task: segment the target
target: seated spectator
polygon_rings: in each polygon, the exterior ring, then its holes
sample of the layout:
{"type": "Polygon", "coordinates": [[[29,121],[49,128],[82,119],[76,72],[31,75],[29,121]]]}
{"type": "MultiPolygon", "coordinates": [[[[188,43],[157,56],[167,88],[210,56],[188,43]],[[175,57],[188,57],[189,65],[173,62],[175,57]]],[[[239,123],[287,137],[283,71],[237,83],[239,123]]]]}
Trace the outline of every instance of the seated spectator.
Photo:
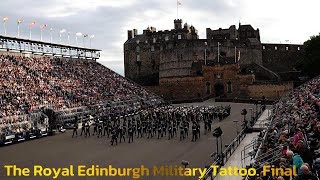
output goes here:
{"type": "Polygon", "coordinates": [[[303,173],[298,176],[293,179],[295,180],[317,180],[317,178],[309,169],[307,165],[303,165],[300,167],[301,171],[303,173]]]}
{"type": "MultiPolygon", "coordinates": [[[[29,57],[0,55],[0,126],[3,118],[9,118],[22,115],[30,115],[42,110],[43,107],[47,107],[53,110],[64,110],[77,107],[87,107],[93,111],[100,111],[97,105],[112,102],[121,102],[126,108],[120,109],[116,109],[115,112],[127,113],[149,106],[153,106],[162,103],[162,99],[144,88],[117,74],[109,69],[94,61],[75,59],[67,59],[41,56],[35,57],[29,57]]],[[[12,126],[16,127],[17,122],[12,122],[12,126]]],[[[15,128],[17,132],[20,132],[20,128],[15,128]]],[[[6,131],[11,131],[11,129],[6,129],[6,131]]]]}
{"type": "Polygon", "coordinates": [[[299,140],[295,149],[292,150],[294,153],[299,154],[304,162],[312,165],[313,161],[313,156],[309,148],[307,148],[303,140],[299,140]]]}
{"type": "Polygon", "coordinates": [[[302,174],[302,170],[300,168],[304,162],[303,161],[299,154],[295,154],[291,151],[287,151],[287,156],[288,160],[290,163],[291,167],[296,168],[298,175],[301,175],[302,174]]]}

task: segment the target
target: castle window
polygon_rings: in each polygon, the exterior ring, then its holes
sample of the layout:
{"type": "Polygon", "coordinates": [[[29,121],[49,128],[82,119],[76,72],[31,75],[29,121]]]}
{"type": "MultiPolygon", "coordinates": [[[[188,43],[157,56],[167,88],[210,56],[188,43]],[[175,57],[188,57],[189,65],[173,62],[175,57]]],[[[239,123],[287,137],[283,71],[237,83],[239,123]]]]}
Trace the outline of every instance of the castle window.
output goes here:
{"type": "Polygon", "coordinates": [[[300,51],[300,47],[298,47],[297,50],[300,51]]]}
{"type": "Polygon", "coordinates": [[[136,52],[139,53],[140,53],[140,47],[138,45],[136,48],[136,52]]]}
{"type": "Polygon", "coordinates": [[[168,41],[169,40],[169,36],[165,36],[165,41],[168,41]]]}
{"type": "Polygon", "coordinates": [[[207,94],[211,94],[211,86],[210,82],[208,82],[206,83],[207,89],[207,94]]]}
{"type": "Polygon", "coordinates": [[[288,47],[286,47],[286,50],[288,50],[288,47]]]}
{"type": "Polygon", "coordinates": [[[179,33],[178,38],[179,39],[181,39],[181,35],[179,33]]]}
{"type": "Polygon", "coordinates": [[[139,62],[141,61],[140,56],[141,55],[137,55],[136,57],[136,61],[139,62]]]}
{"type": "Polygon", "coordinates": [[[156,38],[153,38],[153,43],[156,43],[156,38]]]}
{"type": "Polygon", "coordinates": [[[154,50],[154,45],[152,45],[151,48],[151,52],[155,51],[154,50]]]}
{"type": "Polygon", "coordinates": [[[205,61],[206,59],[207,61],[208,56],[206,50],[205,49],[203,56],[205,61]]]}
{"type": "Polygon", "coordinates": [[[277,46],[275,46],[275,50],[277,50],[277,46]]]}
{"type": "Polygon", "coordinates": [[[155,61],[154,54],[151,54],[151,58],[150,56],[152,64],[152,68],[155,69],[155,61]]]}
{"type": "Polygon", "coordinates": [[[180,56],[181,61],[183,58],[181,57],[183,57],[181,53],[180,56]]]}
{"type": "Polygon", "coordinates": [[[230,81],[228,81],[227,86],[227,91],[228,93],[232,93],[232,85],[230,81]]]}
{"type": "Polygon", "coordinates": [[[263,50],[265,50],[265,46],[263,46],[263,50]]]}

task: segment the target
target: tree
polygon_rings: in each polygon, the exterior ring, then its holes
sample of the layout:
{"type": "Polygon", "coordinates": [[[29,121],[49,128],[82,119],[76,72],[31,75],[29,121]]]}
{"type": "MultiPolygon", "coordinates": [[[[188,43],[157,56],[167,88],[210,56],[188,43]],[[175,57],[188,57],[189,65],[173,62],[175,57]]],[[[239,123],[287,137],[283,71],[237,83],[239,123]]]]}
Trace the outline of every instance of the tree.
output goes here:
{"type": "Polygon", "coordinates": [[[301,67],[303,72],[309,76],[311,78],[312,78],[320,74],[320,32],[319,35],[310,37],[310,39],[305,42],[304,43],[304,56],[303,60],[300,64],[300,68],[301,67]]]}

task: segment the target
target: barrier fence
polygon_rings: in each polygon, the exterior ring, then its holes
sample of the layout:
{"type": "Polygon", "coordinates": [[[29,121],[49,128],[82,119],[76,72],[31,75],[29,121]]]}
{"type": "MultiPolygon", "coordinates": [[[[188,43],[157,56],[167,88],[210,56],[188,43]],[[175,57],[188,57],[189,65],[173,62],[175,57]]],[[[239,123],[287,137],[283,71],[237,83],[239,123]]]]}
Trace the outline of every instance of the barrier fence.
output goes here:
{"type": "MultiPolygon", "coordinates": [[[[212,180],[215,178],[212,173],[213,169],[212,170],[211,166],[215,166],[217,165],[221,167],[226,163],[235,151],[242,141],[246,136],[247,132],[249,128],[246,125],[242,130],[231,142],[221,154],[216,156],[213,161],[213,162],[207,170],[204,176],[203,177],[198,179],[199,180],[207,180],[211,179],[212,180]]],[[[257,121],[259,116],[260,117],[262,113],[261,109],[262,109],[261,107],[260,110],[256,112],[256,117],[254,117],[252,118],[250,123],[249,124],[251,128],[257,121]]],[[[219,168],[216,170],[219,171],[219,168]]]]}
{"type": "MultiPolygon", "coordinates": [[[[208,168],[204,176],[204,177],[197,179],[200,180],[208,180],[209,178],[213,179],[215,178],[212,173],[213,171],[213,170],[211,166],[217,166],[215,165],[222,166],[229,160],[229,159],[240,144],[245,137],[246,137],[246,133],[247,129],[243,129],[237,136],[237,137],[232,140],[232,141],[220,155],[215,159],[210,167],[206,167],[208,168]]],[[[217,170],[219,171],[219,167],[217,170]]]]}

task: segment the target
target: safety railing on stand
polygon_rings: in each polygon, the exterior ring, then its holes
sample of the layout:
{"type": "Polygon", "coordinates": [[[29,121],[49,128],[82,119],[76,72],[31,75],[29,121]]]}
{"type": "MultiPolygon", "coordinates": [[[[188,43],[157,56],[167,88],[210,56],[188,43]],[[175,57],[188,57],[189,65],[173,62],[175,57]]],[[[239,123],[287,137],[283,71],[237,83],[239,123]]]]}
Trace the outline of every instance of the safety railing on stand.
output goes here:
{"type": "Polygon", "coordinates": [[[246,145],[242,151],[241,152],[241,165],[242,167],[246,167],[247,164],[246,163],[247,158],[250,158],[250,162],[254,157],[256,151],[257,151],[259,143],[262,140],[256,139],[254,139],[250,144],[246,145]]]}
{"type": "MultiPolygon", "coordinates": [[[[226,148],[223,152],[222,154],[218,155],[217,156],[210,167],[207,167],[207,170],[204,176],[204,177],[198,179],[201,180],[207,180],[211,179],[212,180],[215,178],[212,173],[213,171],[212,165],[213,166],[222,166],[226,163],[237,148],[242,141],[246,136],[246,129],[243,129],[237,136],[237,137],[232,140],[232,141],[226,148]]],[[[219,167],[217,170],[219,171],[219,167]]]]}

